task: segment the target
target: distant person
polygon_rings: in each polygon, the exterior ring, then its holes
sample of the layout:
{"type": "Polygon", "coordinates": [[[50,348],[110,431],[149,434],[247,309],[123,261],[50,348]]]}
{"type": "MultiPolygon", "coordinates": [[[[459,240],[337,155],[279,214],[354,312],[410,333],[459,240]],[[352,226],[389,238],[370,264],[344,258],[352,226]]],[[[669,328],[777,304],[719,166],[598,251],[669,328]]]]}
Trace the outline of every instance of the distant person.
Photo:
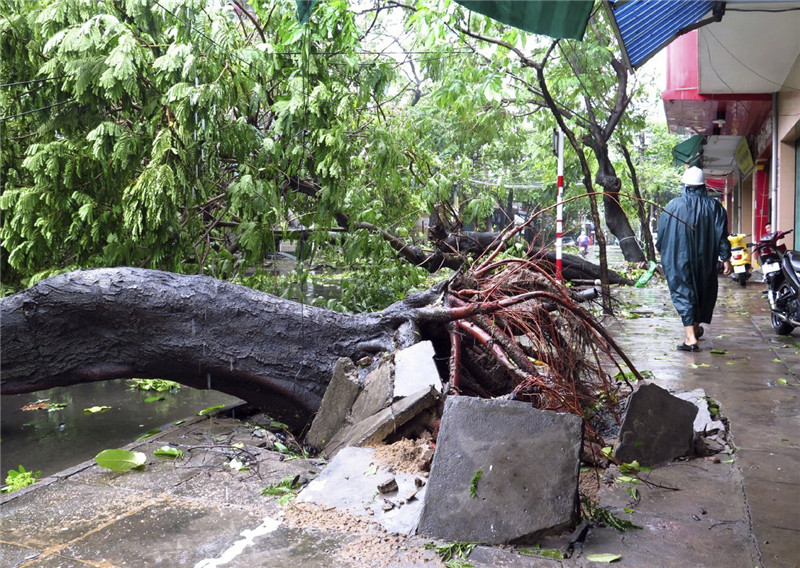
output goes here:
{"type": "Polygon", "coordinates": [[[585,232],[582,232],[577,240],[579,252],[582,256],[586,256],[588,253],[588,247],[590,243],[590,239],[585,232]]]}
{"type": "Polygon", "coordinates": [[[704,333],[700,323],[710,324],[718,293],[717,275],[719,258],[724,262],[724,274],[728,276],[732,272],[730,243],[727,239],[728,233],[727,215],[719,201],[706,195],[704,172],[696,166],[686,170],[681,180],[683,187],[681,196],[670,201],[659,220],[656,247],[661,254],[662,265],[674,305],[682,321],[685,331],[685,341],[677,346],[678,351],[698,351],[698,339],[704,333]]]}

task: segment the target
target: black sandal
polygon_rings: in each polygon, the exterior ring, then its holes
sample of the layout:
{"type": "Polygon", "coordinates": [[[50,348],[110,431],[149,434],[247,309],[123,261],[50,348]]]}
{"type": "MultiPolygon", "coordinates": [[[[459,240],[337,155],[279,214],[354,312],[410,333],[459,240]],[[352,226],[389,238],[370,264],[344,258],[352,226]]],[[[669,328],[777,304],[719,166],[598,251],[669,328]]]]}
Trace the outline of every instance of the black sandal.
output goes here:
{"type": "Polygon", "coordinates": [[[677,349],[682,351],[693,352],[699,351],[699,347],[696,345],[688,345],[684,343],[677,345],[677,349]]]}

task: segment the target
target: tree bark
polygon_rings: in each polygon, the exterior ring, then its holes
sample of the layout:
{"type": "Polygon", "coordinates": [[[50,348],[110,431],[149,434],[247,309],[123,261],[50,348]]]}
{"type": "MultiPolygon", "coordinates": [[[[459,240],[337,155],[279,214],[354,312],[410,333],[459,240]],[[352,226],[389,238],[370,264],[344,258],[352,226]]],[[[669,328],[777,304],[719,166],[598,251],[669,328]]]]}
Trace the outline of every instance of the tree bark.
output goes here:
{"type": "Polygon", "coordinates": [[[598,160],[598,170],[595,177],[597,184],[604,188],[603,201],[606,220],[606,224],[611,232],[619,239],[619,244],[625,260],[629,262],[645,262],[646,259],[644,253],[636,240],[628,218],[621,206],[619,191],[621,187],[621,180],[617,175],[608,155],[608,148],[604,145],[602,151],[595,150],[595,155],[598,160]]]}
{"type": "Polygon", "coordinates": [[[620,144],[619,146],[623,154],[631,176],[632,187],[636,201],[637,214],[639,219],[646,249],[647,260],[656,262],[656,253],[649,224],[648,215],[645,209],[645,203],[641,195],[636,168],[626,144],[620,144]]]}
{"type": "Polygon", "coordinates": [[[417,341],[414,314],[418,309],[429,305],[441,296],[443,286],[411,296],[381,312],[350,315],[307,306],[205,276],[188,276],[134,268],[115,268],[72,272],[54,277],[0,301],[0,332],[2,339],[0,394],[15,394],[92,381],[134,377],[170,379],[195,388],[220,390],[262,407],[270,407],[277,397],[311,412],[317,410],[338,357],[358,358],[389,352],[417,341]]]}

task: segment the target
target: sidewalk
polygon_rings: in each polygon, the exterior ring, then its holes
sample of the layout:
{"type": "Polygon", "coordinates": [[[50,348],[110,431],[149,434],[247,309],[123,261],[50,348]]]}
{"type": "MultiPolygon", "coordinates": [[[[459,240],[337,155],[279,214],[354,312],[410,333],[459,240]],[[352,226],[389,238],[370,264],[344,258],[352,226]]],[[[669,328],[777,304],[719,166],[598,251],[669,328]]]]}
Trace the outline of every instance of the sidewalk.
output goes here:
{"type": "MultiPolygon", "coordinates": [[[[653,371],[657,385],[673,390],[703,388],[730,422],[731,438],[738,451],[732,456],[684,461],[656,469],[648,479],[655,484],[638,486],[640,497],[629,516],[621,512],[632,500],[620,483],[601,490],[601,503],[643,528],[620,533],[611,528],[592,529],[570,560],[553,560],[498,548],[478,547],[468,559],[473,567],[598,566],[585,558],[596,553],[621,554],[617,567],[800,567],[800,329],[783,338],[772,333],[760,284],[751,281],[745,289],[725,278],[713,324],[707,327],[699,353],[677,352],[683,331],[664,288],[618,290],[619,298],[634,305],[638,318],[622,318],[606,324],[640,370],[653,371]]],[[[274,452],[261,452],[254,425],[228,418],[198,418],[129,446],[148,455],[146,470],[114,473],[88,462],[4,497],[0,505],[0,564],[11,567],[170,566],[373,567],[443,566],[433,551],[424,548],[429,539],[388,534],[359,516],[280,505],[277,497],[261,496],[261,489],[286,477],[312,477],[323,465],[314,460],[279,461],[274,452]],[[227,465],[235,442],[241,442],[253,462],[249,471],[232,471],[227,465]],[[154,457],[152,451],[167,443],[185,448],[187,456],[178,463],[154,457]]],[[[564,546],[565,539],[549,539],[542,548],[564,546]]]]}
{"type": "MultiPolygon", "coordinates": [[[[615,326],[610,326],[622,347],[629,353],[640,370],[652,370],[658,384],[664,388],[686,391],[702,387],[710,399],[719,403],[721,412],[729,421],[732,441],[736,449],[730,474],[732,483],[711,487],[708,495],[699,495],[700,499],[718,500],[721,507],[730,506],[735,513],[743,510],[752,542],[748,547],[753,561],[727,547],[717,547],[714,542],[723,526],[732,527],[724,515],[717,515],[719,525],[714,526],[705,519],[713,513],[706,500],[695,501],[694,510],[675,511],[678,517],[695,515],[701,518],[694,524],[704,533],[710,547],[716,549],[717,561],[708,566],[800,567],[800,391],[800,330],[795,330],[791,336],[777,336],[771,328],[767,302],[761,295],[764,285],[752,279],[744,289],[727,278],[721,279],[719,298],[712,325],[706,327],[699,353],[683,353],[674,349],[683,339],[683,331],[665,289],[633,289],[622,292],[643,304],[641,311],[665,312],[665,317],[646,317],[621,321],[615,326]],[[726,352],[722,354],[711,353],[712,349],[726,352]],[[701,506],[707,514],[697,512],[701,506]]],[[[675,565],[692,565],[677,560],[690,551],[673,550],[675,565]]],[[[689,476],[681,482],[682,489],[692,482],[689,476]]],[[[708,464],[707,471],[725,465],[708,464]]],[[[675,500],[673,496],[660,495],[666,501],[675,500]]],[[[657,499],[658,491],[649,490],[657,499]]]]}

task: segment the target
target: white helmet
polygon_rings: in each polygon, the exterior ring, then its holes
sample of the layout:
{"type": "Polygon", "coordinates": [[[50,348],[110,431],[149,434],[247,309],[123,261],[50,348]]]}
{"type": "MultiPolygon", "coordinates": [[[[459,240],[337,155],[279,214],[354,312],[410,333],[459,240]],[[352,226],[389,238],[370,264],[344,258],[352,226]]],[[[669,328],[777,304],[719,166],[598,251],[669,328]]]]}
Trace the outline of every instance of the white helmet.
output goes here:
{"type": "Polygon", "coordinates": [[[704,174],[702,169],[698,167],[691,167],[686,170],[682,176],[681,181],[684,185],[691,186],[698,186],[705,185],[705,179],[704,174]]]}

